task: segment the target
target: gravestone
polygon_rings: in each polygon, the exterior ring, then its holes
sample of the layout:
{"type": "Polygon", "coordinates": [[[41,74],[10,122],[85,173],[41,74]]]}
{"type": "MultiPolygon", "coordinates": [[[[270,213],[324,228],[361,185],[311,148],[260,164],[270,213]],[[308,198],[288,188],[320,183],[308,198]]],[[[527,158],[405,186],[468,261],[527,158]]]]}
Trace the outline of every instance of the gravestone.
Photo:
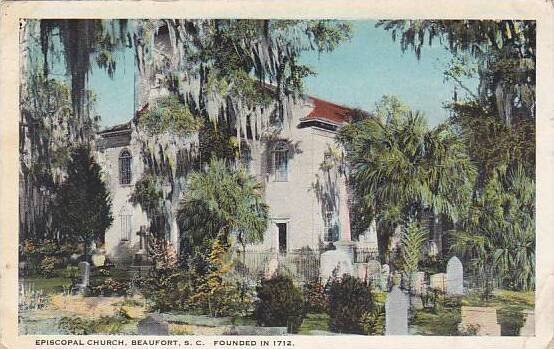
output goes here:
{"type": "Polygon", "coordinates": [[[525,322],[519,333],[520,336],[534,336],[535,334],[535,320],[534,311],[532,310],[525,310],[523,311],[525,322]]]}
{"type": "Polygon", "coordinates": [[[430,276],[430,288],[433,289],[437,290],[441,292],[446,292],[446,288],[447,274],[445,273],[438,273],[430,276]]]}
{"type": "Polygon", "coordinates": [[[78,265],[80,272],[80,280],[79,285],[83,287],[87,287],[89,286],[90,272],[90,265],[88,262],[84,261],[78,264],[78,265]]]}
{"type": "Polygon", "coordinates": [[[435,241],[431,240],[428,243],[426,250],[427,250],[427,256],[432,258],[438,256],[439,252],[438,247],[435,241]]]}
{"type": "Polygon", "coordinates": [[[460,260],[455,256],[454,256],[448,261],[446,270],[447,278],[447,295],[464,295],[463,288],[463,266],[460,260]]]}
{"type": "Polygon", "coordinates": [[[81,293],[81,294],[85,293],[88,287],[89,287],[90,271],[90,265],[87,261],[83,261],[78,264],[78,266],[80,273],[80,278],[78,283],[72,288],[71,293],[81,293]]]}
{"type": "Polygon", "coordinates": [[[340,277],[345,274],[352,275],[354,274],[354,269],[351,256],[341,250],[331,250],[325,252],[321,254],[320,261],[320,275],[323,283],[327,282],[330,277],[334,275],[340,277]]]}
{"type": "Polygon", "coordinates": [[[370,227],[361,234],[358,238],[359,244],[364,248],[378,248],[377,231],[376,225],[376,221],[374,220],[370,223],[370,227]]]}
{"type": "Polygon", "coordinates": [[[137,331],[139,335],[169,335],[169,326],[168,322],[164,320],[158,315],[154,314],[151,314],[137,323],[137,331]]]}
{"type": "Polygon", "coordinates": [[[409,296],[402,291],[398,286],[393,286],[392,291],[388,294],[385,306],[385,316],[386,320],[385,329],[385,335],[408,335],[408,318],[409,296]]]}
{"type": "Polygon", "coordinates": [[[367,277],[369,282],[370,280],[373,284],[379,280],[381,276],[381,265],[378,261],[374,260],[370,260],[367,264],[367,277]]]}
{"type": "Polygon", "coordinates": [[[263,336],[280,336],[287,335],[287,327],[271,327],[249,326],[238,326],[232,325],[227,331],[226,335],[250,336],[254,335],[263,336]]]}
{"type": "Polygon", "coordinates": [[[381,275],[380,284],[381,290],[386,290],[388,287],[390,275],[390,268],[388,264],[384,264],[382,267],[381,271],[381,275]]]}
{"type": "Polygon", "coordinates": [[[425,281],[425,273],[423,272],[415,272],[411,274],[410,279],[410,290],[412,294],[418,295],[422,295],[425,291],[426,286],[425,281]]]}
{"type": "Polygon", "coordinates": [[[93,255],[91,257],[92,262],[94,266],[99,267],[105,266],[106,258],[105,250],[103,249],[97,249],[93,255]]]}
{"type": "Polygon", "coordinates": [[[423,302],[421,297],[417,295],[415,295],[410,297],[410,302],[412,306],[415,310],[420,310],[424,308],[423,302]]]}
{"type": "Polygon", "coordinates": [[[368,267],[367,263],[356,263],[354,264],[355,268],[357,277],[361,280],[365,282],[369,281],[368,280],[368,267]]]}
{"type": "Polygon", "coordinates": [[[275,257],[270,259],[264,271],[264,276],[267,280],[271,278],[277,274],[279,269],[279,261],[277,257],[275,257]]]}
{"type": "Polygon", "coordinates": [[[501,328],[498,323],[496,309],[492,307],[477,307],[461,306],[461,322],[458,327],[459,331],[480,336],[501,336],[501,328]]]}

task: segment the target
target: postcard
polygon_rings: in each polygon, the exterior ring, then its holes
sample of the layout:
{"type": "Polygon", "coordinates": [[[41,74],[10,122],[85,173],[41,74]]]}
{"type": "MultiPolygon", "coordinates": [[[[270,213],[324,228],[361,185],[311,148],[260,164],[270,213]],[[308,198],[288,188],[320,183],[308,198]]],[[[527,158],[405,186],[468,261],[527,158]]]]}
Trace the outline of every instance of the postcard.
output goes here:
{"type": "Polygon", "coordinates": [[[301,2],[257,1],[117,1],[8,1],[1,3],[1,164],[0,343],[8,348],[307,348],[316,347],[443,348],[551,348],[554,326],[553,236],[553,169],[554,5],[541,1],[458,2],[357,1],[301,2]]]}

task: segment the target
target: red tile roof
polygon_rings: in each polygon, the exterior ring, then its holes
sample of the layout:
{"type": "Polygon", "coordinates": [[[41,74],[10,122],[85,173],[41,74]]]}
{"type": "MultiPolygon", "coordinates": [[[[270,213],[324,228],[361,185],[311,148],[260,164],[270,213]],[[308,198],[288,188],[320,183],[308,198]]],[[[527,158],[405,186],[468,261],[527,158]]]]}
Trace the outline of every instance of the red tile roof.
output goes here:
{"type": "Polygon", "coordinates": [[[304,118],[301,120],[303,121],[320,120],[329,122],[335,124],[339,125],[349,121],[350,117],[349,115],[352,110],[349,108],[332,103],[318,98],[312,97],[307,98],[313,103],[314,107],[312,111],[304,118]]]}

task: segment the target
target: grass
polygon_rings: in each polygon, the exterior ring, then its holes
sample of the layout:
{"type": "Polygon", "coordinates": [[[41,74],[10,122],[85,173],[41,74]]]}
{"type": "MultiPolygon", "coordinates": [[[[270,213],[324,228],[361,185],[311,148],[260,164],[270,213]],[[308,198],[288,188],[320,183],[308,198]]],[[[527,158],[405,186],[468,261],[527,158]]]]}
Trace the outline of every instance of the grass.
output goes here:
{"type": "Polygon", "coordinates": [[[446,307],[435,313],[434,311],[425,309],[416,311],[414,318],[411,324],[416,328],[416,334],[425,335],[454,336],[458,334],[457,326],[461,319],[460,308],[448,308],[446,307]]]}
{"type": "Polygon", "coordinates": [[[522,310],[534,310],[534,291],[520,292],[504,290],[499,290],[493,294],[490,300],[483,300],[479,298],[477,294],[470,294],[465,297],[462,302],[462,305],[474,306],[493,307],[497,309],[498,322],[501,326],[501,335],[506,336],[517,336],[521,327],[523,326],[525,320],[523,317],[522,310]]]}
{"type": "Polygon", "coordinates": [[[44,293],[49,294],[54,294],[63,292],[63,287],[69,287],[72,283],[71,279],[61,277],[57,277],[43,278],[34,276],[36,277],[26,277],[22,279],[26,283],[32,283],[35,290],[36,289],[42,289],[44,293]]]}
{"type": "Polygon", "coordinates": [[[493,294],[490,300],[486,301],[481,299],[477,293],[470,293],[463,298],[459,306],[454,303],[445,305],[441,310],[434,311],[430,309],[417,310],[410,325],[415,327],[416,334],[427,335],[459,335],[457,328],[458,324],[461,320],[461,306],[495,307],[497,310],[498,322],[501,326],[501,335],[506,336],[517,336],[521,327],[524,322],[522,311],[526,309],[534,309],[534,292],[520,292],[503,290],[499,290],[493,294]]]}
{"type": "Polygon", "coordinates": [[[304,320],[299,330],[298,334],[303,335],[309,335],[310,331],[314,330],[329,331],[329,326],[328,324],[329,320],[329,316],[326,314],[307,314],[307,316],[304,320]]]}
{"type": "MultiPolygon", "coordinates": [[[[39,275],[33,275],[25,277],[21,277],[21,280],[25,282],[34,284],[34,289],[42,289],[45,294],[53,294],[62,293],[64,287],[70,287],[73,279],[62,276],[65,269],[63,268],[55,271],[55,276],[47,277],[43,277],[39,275]]],[[[118,269],[111,269],[108,276],[100,274],[96,272],[92,272],[90,278],[90,284],[99,283],[110,277],[115,280],[126,283],[130,282],[130,276],[127,271],[118,269]]]]}

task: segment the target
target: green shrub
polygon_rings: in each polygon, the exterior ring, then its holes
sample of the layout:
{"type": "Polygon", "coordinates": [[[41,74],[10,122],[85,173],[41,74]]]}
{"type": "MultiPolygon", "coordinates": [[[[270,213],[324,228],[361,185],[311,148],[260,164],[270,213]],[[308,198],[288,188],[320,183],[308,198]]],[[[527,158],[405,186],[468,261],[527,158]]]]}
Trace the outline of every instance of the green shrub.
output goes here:
{"type": "Polygon", "coordinates": [[[328,293],[330,322],[329,323],[330,331],[342,333],[367,334],[367,329],[364,329],[363,323],[375,323],[364,318],[375,312],[376,306],[370,288],[361,280],[355,277],[348,275],[344,275],[340,278],[331,279],[327,285],[328,293]]]}
{"type": "Polygon", "coordinates": [[[360,321],[361,327],[364,334],[371,335],[384,335],[385,329],[385,311],[384,306],[380,305],[376,305],[371,312],[367,312],[362,314],[360,321]]]}
{"type": "Polygon", "coordinates": [[[90,287],[90,295],[95,296],[101,295],[104,296],[121,296],[126,295],[129,288],[128,283],[122,282],[109,277],[100,282],[91,282],[90,287]]]}
{"type": "Polygon", "coordinates": [[[313,282],[305,283],[303,287],[303,292],[305,300],[305,306],[306,312],[311,313],[326,313],[328,308],[328,303],[324,285],[318,281],[313,282]]]}
{"type": "Polygon", "coordinates": [[[58,323],[58,327],[70,334],[75,335],[104,334],[117,334],[121,332],[121,327],[130,320],[119,312],[116,316],[102,316],[96,319],[87,320],[77,316],[67,317],[61,318],[58,323]]]}
{"type": "Polygon", "coordinates": [[[265,326],[287,326],[289,333],[297,333],[305,317],[304,300],[302,294],[299,289],[295,286],[290,278],[282,275],[278,275],[270,279],[262,279],[261,283],[257,288],[257,295],[259,300],[256,306],[255,314],[258,325],[265,326]]]}
{"type": "Polygon", "coordinates": [[[43,257],[40,263],[39,269],[42,275],[48,277],[53,275],[56,268],[60,263],[59,259],[56,257],[50,256],[47,256],[43,257]]]}
{"type": "Polygon", "coordinates": [[[232,316],[244,316],[249,312],[253,302],[253,295],[248,287],[240,276],[233,272],[233,261],[230,257],[227,244],[216,238],[212,243],[208,254],[196,256],[204,261],[199,269],[193,268],[197,275],[194,289],[194,293],[190,299],[190,307],[208,314],[213,317],[232,316]]]}

